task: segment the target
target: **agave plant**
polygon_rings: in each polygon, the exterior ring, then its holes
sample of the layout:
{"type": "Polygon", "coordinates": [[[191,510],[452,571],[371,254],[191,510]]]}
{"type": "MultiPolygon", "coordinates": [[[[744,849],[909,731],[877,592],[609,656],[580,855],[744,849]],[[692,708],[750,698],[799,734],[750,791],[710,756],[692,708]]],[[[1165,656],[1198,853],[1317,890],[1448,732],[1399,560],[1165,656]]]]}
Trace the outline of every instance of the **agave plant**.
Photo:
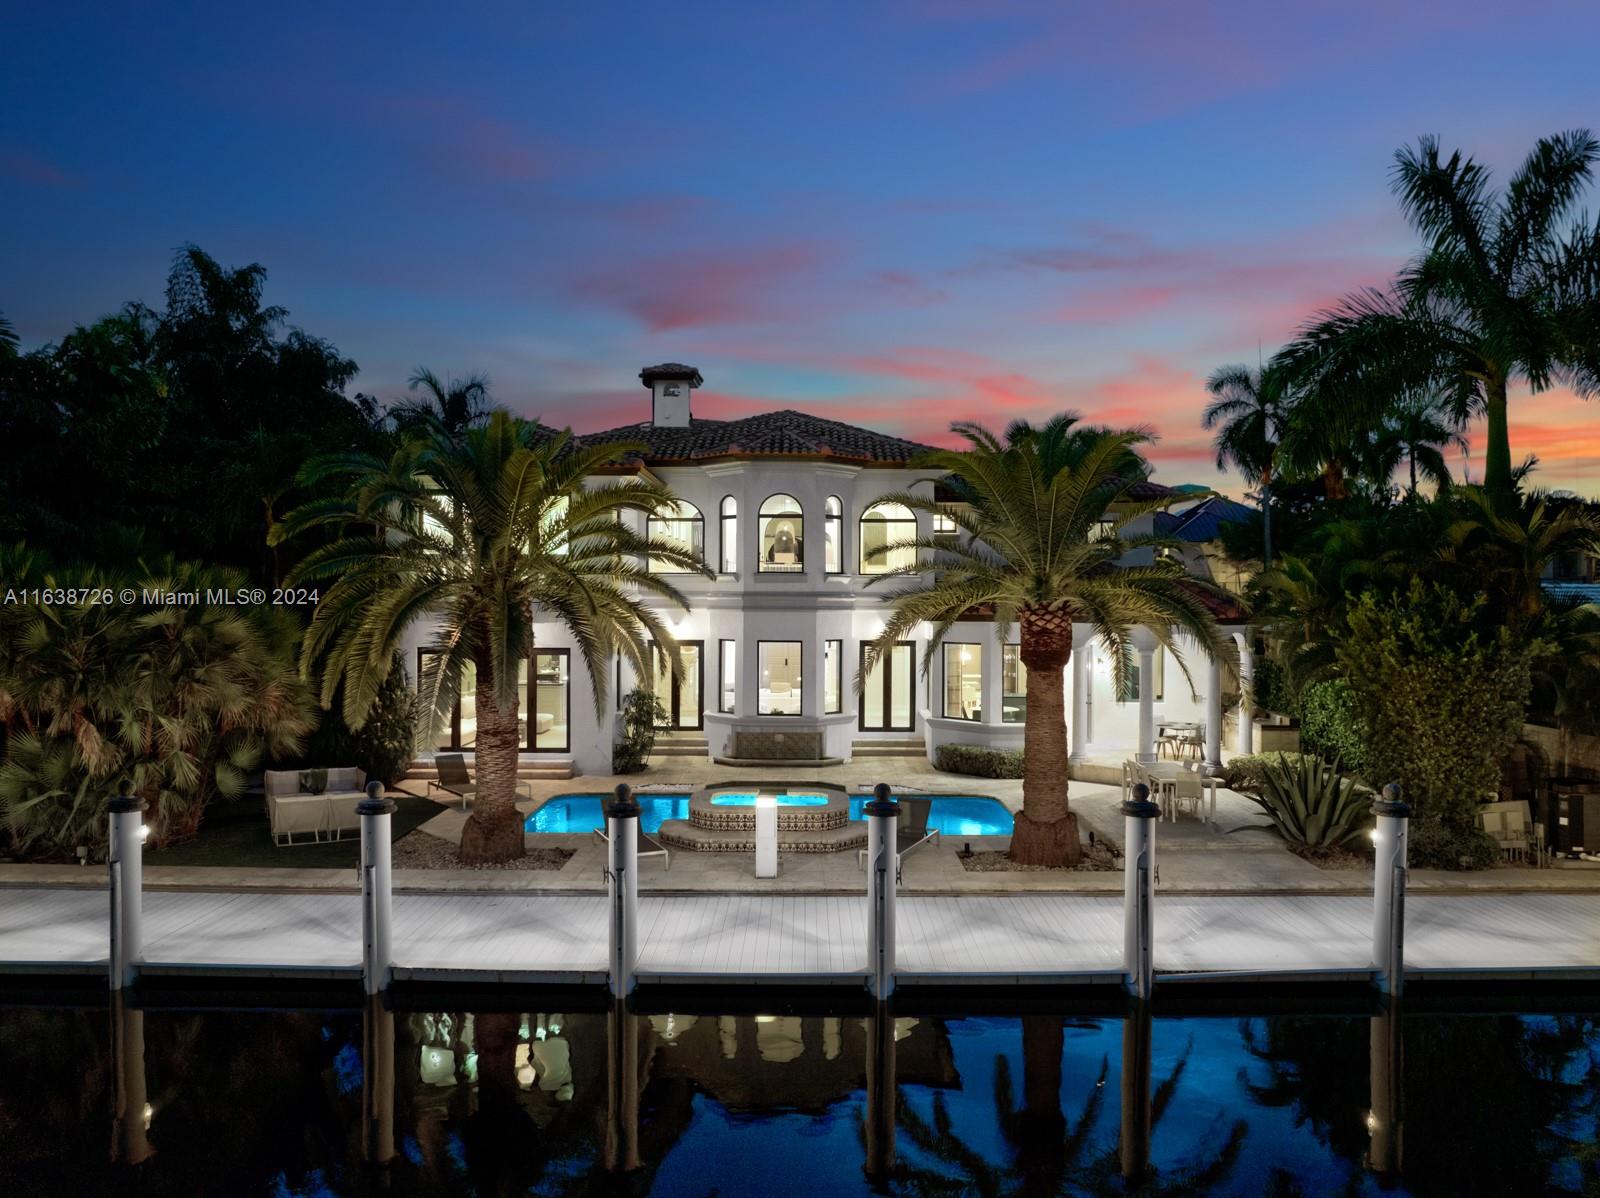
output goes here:
{"type": "Polygon", "coordinates": [[[1265,813],[1271,823],[1249,827],[1274,827],[1291,847],[1318,850],[1351,848],[1359,844],[1368,832],[1371,792],[1340,771],[1338,761],[1330,765],[1307,753],[1294,763],[1282,755],[1262,755],[1256,788],[1244,794],[1265,813]]]}

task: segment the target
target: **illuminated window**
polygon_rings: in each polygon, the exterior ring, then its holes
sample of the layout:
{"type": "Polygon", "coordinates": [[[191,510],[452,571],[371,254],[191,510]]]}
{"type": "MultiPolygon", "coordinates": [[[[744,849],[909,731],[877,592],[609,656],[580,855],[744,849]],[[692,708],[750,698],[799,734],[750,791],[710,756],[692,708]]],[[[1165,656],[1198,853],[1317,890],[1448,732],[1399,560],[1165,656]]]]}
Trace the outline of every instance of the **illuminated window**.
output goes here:
{"type": "Polygon", "coordinates": [[[982,669],[983,645],[976,643],[945,643],[943,647],[944,679],[944,697],[943,713],[946,718],[978,721],[982,719],[982,669]]]}
{"type": "Polygon", "coordinates": [[[804,568],[803,557],[803,515],[801,506],[792,496],[780,493],[769,497],[762,504],[759,513],[759,543],[760,558],[757,569],[762,572],[802,572],[804,568]]]}
{"type": "Polygon", "coordinates": [[[860,522],[861,573],[880,574],[916,564],[916,549],[903,543],[914,539],[917,533],[916,518],[909,508],[897,503],[878,503],[866,510],[860,522]]]}
{"type": "Polygon", "coordinates": [[[825,642],[824,677],[824,714],[834,714],[842,712],[842,640],[830,639],[825,642]]]}
{"type": "Polygon", "coordinates": [[[759,691],[757,715],[800,715],[802,710],[803,686],[803,643],[796,641],[771,642],[762,640],[758,645],[759,691]]]}
{"type": "Polygon", "coordinates": [[[1027,670],[1021,659],[1020,644],[1007,644],[1003,646],[1002,667],[1001,722],[1006,723],[1024,723],[1026,716],[1027,670]]]}
{"type": "Polygon", "coordinates": [[[723,498],[720,507],[720,570],[724,573],[737,573],[738,554],[737,547],[738,524],[736,499],[731,495],[723,498]]]}
{"type": "Polygon", "coordinates": [[[719,711],[729,714],[736,712],[736,641],[728,639],[719,640],[719,711]]]}
{"type": "Polygon", "coordinates": [[[837,496],[828,496],[825,505],[825,574],[839,574],[843,572],[843,534],[842,503],[837,496]]]}
{"type": "MultiPolygon", "coordinates": [[[[703,556],[704,542],[704,520],[698,508],[684,501],[678,501],[651,513],[647,519],[647,536],[653,540],[658,539],[672,542],[686,552],[690,552],[698,558],[703,556]]],[[[653,573],[688,573],[687,567],[651,557],[648,570],[653,573]]]]}

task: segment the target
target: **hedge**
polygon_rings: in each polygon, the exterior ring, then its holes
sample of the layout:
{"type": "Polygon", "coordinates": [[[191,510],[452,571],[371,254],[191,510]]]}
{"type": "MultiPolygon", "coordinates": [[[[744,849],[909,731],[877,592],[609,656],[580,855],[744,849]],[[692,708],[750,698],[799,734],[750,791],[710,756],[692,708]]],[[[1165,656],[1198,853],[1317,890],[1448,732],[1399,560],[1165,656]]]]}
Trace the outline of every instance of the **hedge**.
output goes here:
{"type": "Polygon", "coordinates": [[[1001,750],[978,746],[954,744],[943,744],[936,748],[934,765],[940,771],[979,777],[1001,779],[1019,779],[1023,777],[1024,756],[1021,750],[1001,750]]]}

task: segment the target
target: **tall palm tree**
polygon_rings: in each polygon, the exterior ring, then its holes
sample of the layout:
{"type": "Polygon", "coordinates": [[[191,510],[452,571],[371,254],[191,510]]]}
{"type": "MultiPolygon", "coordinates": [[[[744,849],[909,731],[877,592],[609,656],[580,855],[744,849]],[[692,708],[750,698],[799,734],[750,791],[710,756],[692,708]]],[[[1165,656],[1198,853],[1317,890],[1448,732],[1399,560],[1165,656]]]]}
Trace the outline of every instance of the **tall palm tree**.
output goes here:
{"type": "Polygon", "coordinates": [[[1397,150],[1391,183],[1406,216],[1426,244],[1389,289],[1353,294],[1305,328],[1285,354],[1299,376],[1333,385],[1385,383],[1395,390],[1424,389],[1441,395],[1458,421],[1482,412],[1487,422],[1485,488],[1498,497],[1513,490],[1507,401],[1512,382],[1523,381],[1536,393],[1563,382],[1587,398],[1600,392],[1600,220],[1592,228],[1577,207],[1600,153],[1600,142],[1585,128],[1541,139],[1499,197],[1492,195],[1490,171],[1458,151],[1443,160],[1436,137],[1397,150]]]}
{"type": "Polygon", "coordinates": [[[881,655],[925,620],[933,626],[932,643],[939,642],[959,618],[978,612],[992,615],[999,639],[1020,622],[1020,653],[1031,683],[1024,728],[1023,809],[1016,818],[1009,856],[1020,864],[1075,865],[1081,856],[1076,817],[1068,807],[1068,757],[1062,674],[1072,652],[1073,622],[1089,624],[1110,656],[1118,689],[1129,690],[1132,678],[1133,628],[1144,624],[1187,673],[1171,629],[1184,628],[1209,652],[1224,654],[1228,647],[1199,591],[1202,585],[1166,559],[1129,567],[1117,564],[1129,550],[1167,545],[1161,537],[1127,535],[1131,525],[1180,498],[1135,499],[1131,490],[1149,473],[1136,448],[1152,436],[1142,429],[1117,432],[1078,428],[1075,415],[1062,413],[1038,429],[1022,421],[1010,425],[1003,440],[976,423],[952,426],[969,448],[929,452],[918,463],[947,477],[962,502],[951,506],[908,491],[884,497],[916,510],[948,516],[966,536],[958,543],[922,535],[881,549],[915,548],[921,560],[872,579],[917,578],[917,582],[890,595],[894,611],[866,656],[858,687],[881,655]]]}
{"type": "Polygon", "coordinates": [[[1453,481],[1445,456],[1445,448],[1453,448],[1464,453],[1467,448],[1466,437],[1426,399],[1412,397],[1403,400],[1385,415],[1367,450],[1363,472],[1381,487],[1387,488],[1396,470],[1404,463],[1409,469],[1408,496],[1418,495],[1419,475],[1441,490],[1449,487],[1453,481]]]}
{"type": "Polygon", "coordinates": [[[490,408],[487,376],[474,371],[461,379],[454,378],[442,379],[428,368],[418,366],[408,381],[408,389],[414,393],[420,393],[416,399],[393,406],[390,414],[400,428],[404,428],[415,422],[425,413],[431,414],[453,433],[458,433],[487,419],[490,408]]]}
{"type": "Polygon", "coordinates": [[[1207,390],[1213,397],[1201,417],[1204,430],[1216,432],[1217,468],[1234,467],[1248,483],[1260,488],[1263,517],[1264,567],[1272,567],[1271,494],[1285,403],[1284,371],[1265,366],[1253,372],[1241,363],[1218,368],[1207,381],[1207,390]]]}
{"type": "Polygon", "coordinates": [[[461,839],[460,858],[469,864],[510,860],[523,854],[522,825],[514,806],[518,753],[523,740],[518,691],[519,670],[532,654],[534,608],[566,625],[591,676],[597,715],[605,712],[609,658],[620,651],[642,675],[648,669],[646,634],[675,655],[675,640],[643,596],[686,607],[682,593],[643,564],[652,557],[680,570],[711,574],[699,556],[676,541],[641,536],[619,518],[623,512],[651,512],[675,500],[660,484],[644,481],[586,487],[584,479],[642,447],[618,444],[590,448],[498,409],[482,424],[458,432],[432,413],[420,414],[407,439],[387,461],[367,454],[335,455],[310,464],[301,481],[310,484],[342,478],[346,489],[339,498],[310,503],[286,516],[272,534],[280,541],[317,525],[342,525],[340,538],[308,554],[289,574],[290,582],[325,584],[302,645],[302,669],[321,669],[321,702],[329,707],[343,681],[343,715],[350,728],[361,728],[406,628],[420,617],[436,619],[438,652],[420,680],[421,704],[433,722],[451,710],[471,666],[475,673],[477,798],[461,839]]]}
{"type": "Polygon", "coordinates": [[[20,340],[13,326],[3,313],[0,313],[0,358],[15,357],[19,351],[20,340]]]}

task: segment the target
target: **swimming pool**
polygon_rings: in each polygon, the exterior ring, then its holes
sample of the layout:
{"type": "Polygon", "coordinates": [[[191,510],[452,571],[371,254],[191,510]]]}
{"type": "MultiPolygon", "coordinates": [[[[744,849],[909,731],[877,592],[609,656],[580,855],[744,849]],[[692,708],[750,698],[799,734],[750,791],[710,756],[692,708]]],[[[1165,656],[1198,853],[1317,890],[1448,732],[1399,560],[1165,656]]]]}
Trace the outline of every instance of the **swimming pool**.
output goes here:
{"type": "MultiPolygon", "coordinates": [[[[829,803],[828,797],[820,794],[788,793],[775,795],[777,807],[806,807],[825,806],[829,803]]],[[[715,806],[754,806],[757,797],[756,793],[717,793],[710,798],[710,803],[715,806]]]]}
{"type": "MultiPolygon", "coordinates": [[[[998,835],[1010,835],[1014,817],[997,798],[979,796],[937,796],[932,798],[928,827],[948,837],[998,835]]],[[[603,803],[608,796],[597,794],[573,794],[553,797],[527,817],[524,830],[531,833],[585,833],[604,828],[603,803]]],[[[648,833],[657,832],[663,821],[689,819],[689,794],[646,794],[635,796],[641,808],[641,829],[648,833]]],[[[850,796],[850,820],[864,820],[863,808],[870,795],[850,796]]],[[[823,799],[819,796],[786,795],[790,806],[797,799],[823,799]]],[[[734,799],[734,795],[719,795],[719,799],[734,799]]]]}

